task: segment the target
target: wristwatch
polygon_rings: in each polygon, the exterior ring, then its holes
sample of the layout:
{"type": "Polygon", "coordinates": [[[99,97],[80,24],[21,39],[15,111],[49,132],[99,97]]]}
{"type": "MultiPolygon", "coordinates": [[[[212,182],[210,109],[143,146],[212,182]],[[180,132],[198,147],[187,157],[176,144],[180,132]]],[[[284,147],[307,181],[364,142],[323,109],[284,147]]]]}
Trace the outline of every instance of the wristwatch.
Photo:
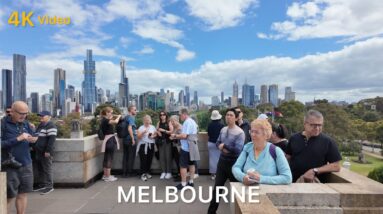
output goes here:
{"type": "Polygon", "coordinates": [[[313,168],[313,170],[316,177],[319,173],[319,170],[317,168],[313,168]]]}

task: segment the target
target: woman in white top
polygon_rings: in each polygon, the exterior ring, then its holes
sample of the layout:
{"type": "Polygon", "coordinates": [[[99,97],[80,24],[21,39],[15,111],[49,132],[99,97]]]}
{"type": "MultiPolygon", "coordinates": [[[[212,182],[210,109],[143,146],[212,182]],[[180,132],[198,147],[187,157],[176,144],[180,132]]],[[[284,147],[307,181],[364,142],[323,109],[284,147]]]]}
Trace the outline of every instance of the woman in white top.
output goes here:
{"type": "Polygon", "coordinates": [[[140,165],[142,176],[141,174],[141,178],[144,182],[145,181],[149,178],[153,178],[150,174],[149,175],[152,162],[154,151],[155,140],[154,139],[156,136],[156,128],[152,125],[152,121],[150,116],[146,114],[143,118],[143,120],[144,124],[137,129],[137,136],[139,140],[139,142],[137,148],[137,153],[139,154],[140,158],[140,165]]]}

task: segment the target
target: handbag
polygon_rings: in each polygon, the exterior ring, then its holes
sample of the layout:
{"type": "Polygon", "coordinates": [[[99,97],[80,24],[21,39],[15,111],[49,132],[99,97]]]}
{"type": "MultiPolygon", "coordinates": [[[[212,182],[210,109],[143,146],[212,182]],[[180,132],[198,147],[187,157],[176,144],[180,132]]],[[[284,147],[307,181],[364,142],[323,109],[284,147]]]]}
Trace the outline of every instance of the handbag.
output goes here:
{"type": "Polygon", "coordinates": [[[9,152],[7,152],[7,156],[9,156],[4,159],[4,161],[2,158],[1,163],[1,168],[8,168],[17,169],[21,167],[22,165],[21,163],[17,161],[13,155],[9,152]]]}

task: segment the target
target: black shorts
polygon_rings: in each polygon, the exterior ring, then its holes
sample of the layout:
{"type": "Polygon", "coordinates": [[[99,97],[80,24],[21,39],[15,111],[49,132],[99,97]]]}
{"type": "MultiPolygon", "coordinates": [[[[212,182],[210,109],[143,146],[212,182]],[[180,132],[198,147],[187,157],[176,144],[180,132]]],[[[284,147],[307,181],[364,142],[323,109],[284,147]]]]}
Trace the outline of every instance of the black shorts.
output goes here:
{"type": "Polygon", "coordinates": [[[7,178],[7,198],[14,198],[19,194],[31,192],[33,191],[33,171],[32,164],[28,164],[30,165],[20,167],[19,169],[12,169],[10,168],[5,170],[7,178]]]}
{"type": "Polygon", "coordinates": [[[179,162],[181,168],[186,168],[191,165],[195,165],[195,162],[190,160],[190,156],[189,152],[187,152],[181,149],[180,153],[180,157],[179,162]]]}

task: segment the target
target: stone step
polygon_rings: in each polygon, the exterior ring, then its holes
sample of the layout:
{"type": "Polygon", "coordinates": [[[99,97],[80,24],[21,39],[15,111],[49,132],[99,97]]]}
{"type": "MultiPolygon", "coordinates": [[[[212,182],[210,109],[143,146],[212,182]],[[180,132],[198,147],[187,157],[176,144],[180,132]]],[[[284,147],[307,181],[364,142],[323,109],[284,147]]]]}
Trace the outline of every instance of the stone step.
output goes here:
{"type": "Polygon", "coordinates": [[[383,212],[383,207],[343,207],[343,214],[382,214],[383,212]]]}
{"type": "Polygon", "coordinates": [[[315,207],[301,206],[277,206],[277,208],[280,212],[282,214],[343,214],[343,212],[342,208],[338,207],[333,207],[319,206],[315,207]]]}

